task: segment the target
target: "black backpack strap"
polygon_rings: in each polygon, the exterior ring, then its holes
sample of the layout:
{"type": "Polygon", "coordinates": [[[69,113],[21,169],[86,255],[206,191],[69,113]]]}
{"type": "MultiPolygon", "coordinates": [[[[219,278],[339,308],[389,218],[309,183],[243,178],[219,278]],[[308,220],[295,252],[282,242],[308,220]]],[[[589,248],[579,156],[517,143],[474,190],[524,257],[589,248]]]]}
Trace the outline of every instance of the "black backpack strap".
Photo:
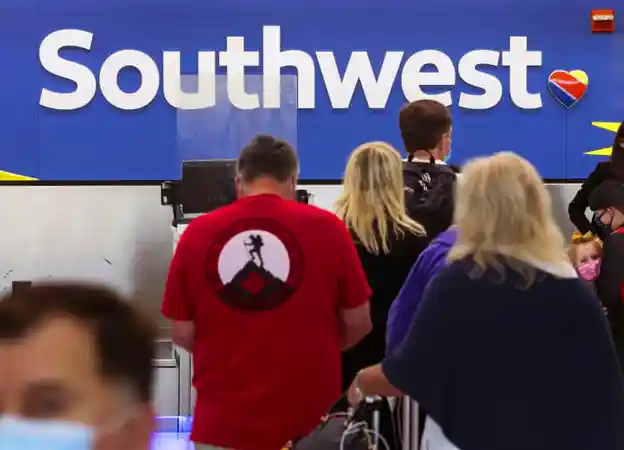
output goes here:
{"type": "MultiPolygon", "coordinates": [[[[423,163],[419,163],[404,161],[403,164],[403,171],[413,174],[421,178],[428,172],[422,168],[423,163]]],[[[440,173],[444,173],[448,174],[457,175],[458,171],[451,166],[444,164],[433,163],[432,165],[431,163],[427,165],[431,167],[432,171],[440,173]]]]}

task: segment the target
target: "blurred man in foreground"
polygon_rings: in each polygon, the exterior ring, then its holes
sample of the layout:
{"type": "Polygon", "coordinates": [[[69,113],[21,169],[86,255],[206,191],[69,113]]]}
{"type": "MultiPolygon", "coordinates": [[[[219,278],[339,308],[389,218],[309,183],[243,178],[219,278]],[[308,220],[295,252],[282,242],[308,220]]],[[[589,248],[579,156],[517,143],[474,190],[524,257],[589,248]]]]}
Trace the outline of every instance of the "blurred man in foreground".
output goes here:
{"type": "Polygon", "coordinates": [[[128,303],[107,289],[77,285],[42,285],[14,293],[0,300],[0,450],[149,450],[153,426],[151,400],[154,348],[154,335],[151,328],[128,303]]]}

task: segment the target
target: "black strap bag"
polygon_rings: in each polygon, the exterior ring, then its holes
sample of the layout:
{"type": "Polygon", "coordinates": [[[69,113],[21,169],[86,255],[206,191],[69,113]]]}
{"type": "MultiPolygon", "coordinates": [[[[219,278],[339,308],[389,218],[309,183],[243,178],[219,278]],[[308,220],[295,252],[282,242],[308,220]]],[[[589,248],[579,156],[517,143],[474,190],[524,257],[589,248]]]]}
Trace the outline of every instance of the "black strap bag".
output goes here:
{"type": "Polygon", "coordinates": [[[291,446],[292,450],[386,450],[390,448],[380,433],[380,411],[383,399],[379,397],[366,397],[352,413],[337,413],[326,416],[319,426],[309,435],[294,442],[291,446]]]}

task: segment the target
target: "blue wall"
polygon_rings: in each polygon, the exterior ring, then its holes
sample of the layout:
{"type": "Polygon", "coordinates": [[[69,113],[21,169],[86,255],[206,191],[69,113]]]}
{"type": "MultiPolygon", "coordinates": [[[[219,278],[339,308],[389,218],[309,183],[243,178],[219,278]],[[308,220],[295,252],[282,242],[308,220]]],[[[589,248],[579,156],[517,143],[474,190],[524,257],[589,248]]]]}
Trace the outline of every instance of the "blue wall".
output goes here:
{"type": "MultiPolygon", "coordinates": [[[[495,1],[437,0],[433,2],[398,0],[322,0],[291,2],[284,0],[29,0],[5,0],[0,3],[0,53],[3,67],[0,74],[0,169],[46,180],[152,180],[177,178],[184,153],[181,149],[175,110],[166,103],[161,93],[145,110],[123,111],[115,109],[98,93],[92,103],[77,111],[54,111],[38,106],[41,88],[70,92],[74,86],[49,74],[39,65],[39,43],[52,31],[69,28],[86,30],[95,33],[91,52],[70,51],[67,57],[84,64],[97,73],[106,57],[120,49],[138,49],[150,55],[161,68],[163,50],[182,50],[184,73],[196,73],[198,50],[224,50],[226,36],[245,36],[247,49],[261,50],[263,25],[281,25],[282,48],[308,51],[333,50],[342,71],[352,51],[366,50],[378,69],[386,50],[400,50],[408,54],[425,49],[440,49],[457,63],[461,56],[474,49],[507,50],[510,36],[528,36],[529,50],[543,51],[543,66],[529,69],[528,91],[542,93],[543,108],[523,111],[511,102],[508,88],[509,68],[499,67],[488,70],[503,82],[503,101],[484,112],[454,107],[453,161],[460,163],[470,157],[502,150],[512,150],[529,158],[546,178],[576,178],[585,176],[600,158],[584,152],[609,146],[614,138],[612,132],[592,126],[592,122],[622,122],[624,111],[624,9],[614,35],[590,34],[589,15],[596,2],[555,0],[495,1]],[[554,69],[583,69],[589,76],[589,88],[585,97],[569,111],[553,99],[547,90],[547,77],[554,69]]],[[[398,79],[385,109],[370,109],[358,90],[348,110],[332,109],[318,72],[314,110],[299,110],[284,134],[296,137],[304,179],[340,178],[350,150],[366,140],[386,140],[401,148],[396,115],[404,100],[398,79]]],[[[128,90],[137,88],[140,78],[130,70],[122,72],[119,85],[128,90]]],[[[209,155],[230,156],[232,148],[207,148],[209,155]]],[[[459,92],[473,92],[459,80],[453,93],[455,104],[459,92]]],[[[241,145],[233,137],[227,145],[241,145]]],[[[229,129],[228,136],[236,136],[236,130],[229,129]]]]}

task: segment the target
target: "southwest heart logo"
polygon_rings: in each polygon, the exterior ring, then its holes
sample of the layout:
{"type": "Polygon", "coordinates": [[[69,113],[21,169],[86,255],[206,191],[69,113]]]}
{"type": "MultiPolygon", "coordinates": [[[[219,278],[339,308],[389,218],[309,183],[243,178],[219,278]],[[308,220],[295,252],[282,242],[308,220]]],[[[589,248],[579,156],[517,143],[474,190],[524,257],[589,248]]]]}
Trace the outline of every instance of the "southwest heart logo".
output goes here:
{"type": "Polygon", "coordinates": [[[587,91],[588,87],[588,77],[586,73],[580,70],[569,71],[561,70],[554,70],[548,78],[548,86],[551,93],[557,101],[567,108],[572,107],[581,100],[587,91]]]}

